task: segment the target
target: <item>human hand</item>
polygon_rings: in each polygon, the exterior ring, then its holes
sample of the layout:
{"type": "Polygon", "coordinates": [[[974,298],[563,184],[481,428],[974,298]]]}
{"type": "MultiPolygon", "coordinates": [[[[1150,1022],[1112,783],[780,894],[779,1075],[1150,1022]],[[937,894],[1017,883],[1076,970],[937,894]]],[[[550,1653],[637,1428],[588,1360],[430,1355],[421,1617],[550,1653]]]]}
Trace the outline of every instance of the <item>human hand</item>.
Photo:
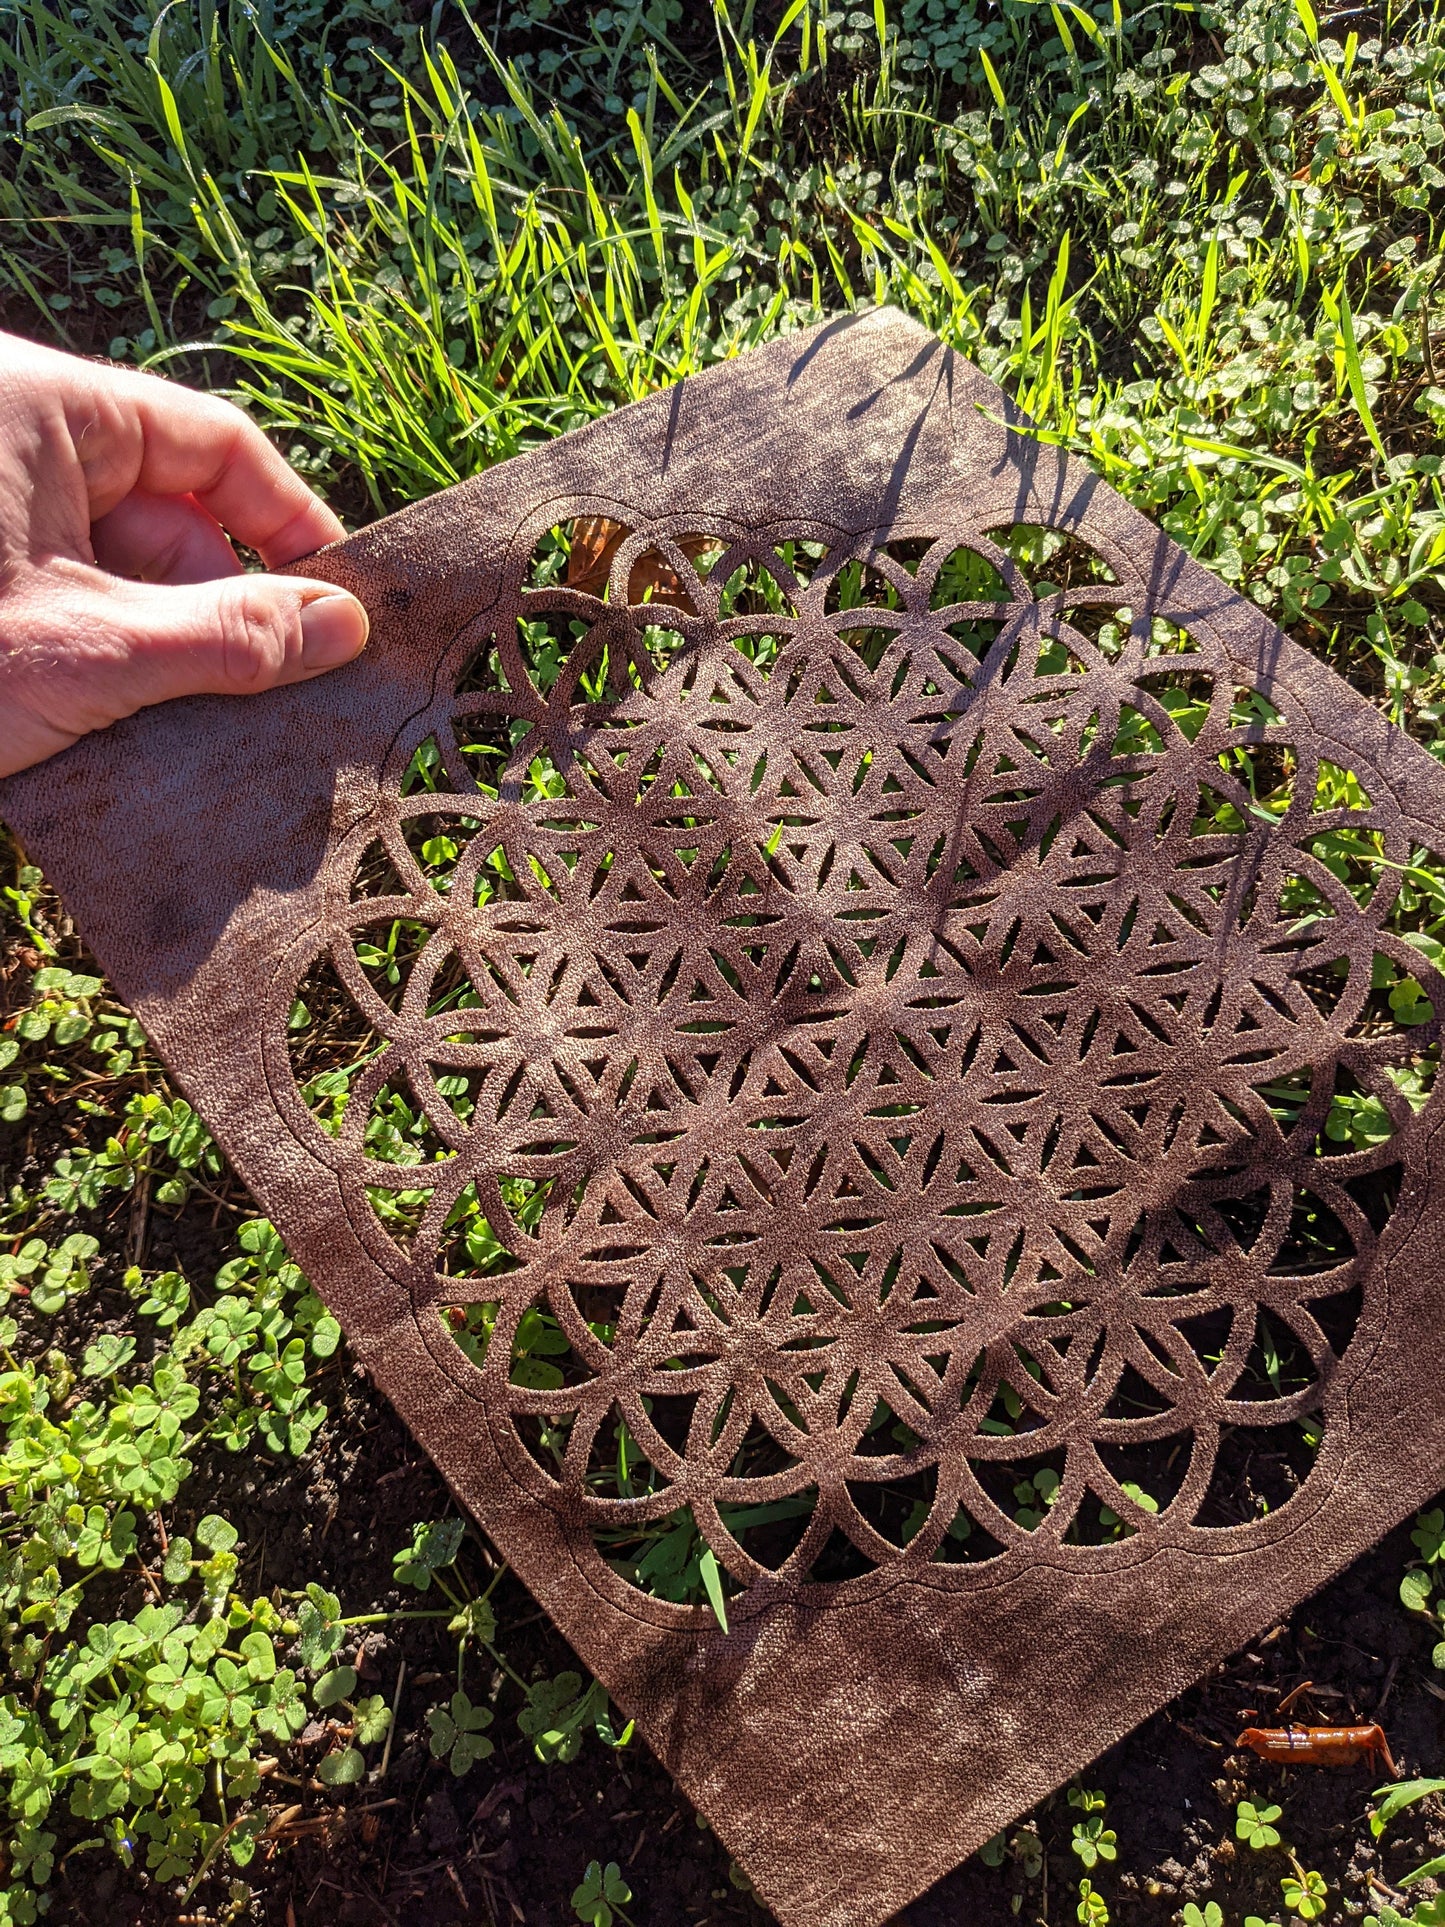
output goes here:
{"type": "Polygon", "coordinates": [[[247,694],[310,677],[354,658],[367,640],[367,613],[354,597],[325,581],[244,572],[227,534],[257,551],[268,568],[279,567],[343,536],[343,526],[241,411],[225,401],[137,371],[97,364],[0,333],[0,777],[21,770],[146,705],[193,693],[247,694]]]}

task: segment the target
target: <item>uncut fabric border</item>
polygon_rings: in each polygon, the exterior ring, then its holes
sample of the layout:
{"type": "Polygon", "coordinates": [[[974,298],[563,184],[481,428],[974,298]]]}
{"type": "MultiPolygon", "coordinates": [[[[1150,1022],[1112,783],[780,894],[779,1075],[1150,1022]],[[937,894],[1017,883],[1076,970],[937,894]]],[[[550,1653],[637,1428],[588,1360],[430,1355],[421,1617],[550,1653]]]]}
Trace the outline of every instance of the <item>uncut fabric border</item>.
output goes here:
{"type": "Polygon", "coordinates": [[[1445,985],[1390,921],[1400,864],[1445,844],[1445,770],[1077,463],[1036,442],[993,384],[909,320],[883,310],[779,340],[395,515],[304,564],[364,599],[373,639],[355,666],[254,700],[187,700],[148,710],[0,787],[0,808],[383,1390],[468,1508],[706,1816],[786,1927],[866,1927],[885,1918],[1374,1542],[1445,1482],[1440,1106],[1406,1102],[1389,1067],[1433,1061],[1440,1023],[1420,1005],[1407,1035],[1369,1000],[1378,955],[1445,1013],[1445,985]],[[385,1046],[333,1136],[308,1110],[287,1054],[288,1014],[324,961],[385,1046]],[[603,1555],[684,1505],[720,1564],[729,1618],[649,1596],[603,1555]],[[1305,1418],[1316,1450],[1287,1503],[1230,1524],[1209,1512],[1230,1438],[1305,1418]],[[525,588],[529,558],[550,527],[603,516],[630,531],[600,584],[525,588]],[[423,1168],[377,1161],[360,1129],[386,1075],[432,1118],[441,1148],[423,1168]],[[1017,523],[1061,530],[1102,565],[1081,591],[1026,580],[990,536],[1017,523]],[[560,1389],[508,1368],[527,1309],[547,1309],[572,1345],[560,1389]],[[410,917],[423,946],[400,993],[356,961],[358,930],[410,917]],[[1304,1363],[1268,1409],[1246,1392],[1258,1305],[1304,1363]],[[541,611],[582,639],[548,690],[528,681],[515,625],[541,611]],[[510,1259],[481,1283],[446,1241],[463,1182],[510,1259]],[[1378,1145],[1327,1143],[1322,1124],[1336,1087],[1375,1095],[1390,1121],[1378,1145]],[[442,894],[405,833],[423,807],[467,845],[442,894]],[[1289,805],[1251,811],[1237,760],[1275,748],[1295,774],[1289,805]],[[1354,827],[1381,880],[1350,891],[1321,858],[1319,838],[1354,827]],[[758,1549],[737,1508],[753,1495],[795,1521],[793,1550],[758,1549]],[[463,1016],[428,1017],[427,985],[460,957],[477,995],[463,1016]],[[1117,1453],[1179,1443],[1150,1510],[1117,1453]],[[1003,585],[977,603],[946,590],[944,557],[961,551],[1003,585]],[[730,615],[718,585],[737,569],[771,572],[773,594],[730,615]],[[457,1346],[453,1307],[498,1303],[487,1352],[457,1346]],[[619,1411],[651,1472],[605,1486],[619,1411]],[[673,599],[628,612],[629,574],[649,552],[673,599]],[[412,1185],[430,1198],[408,1231],[367,1203],[412,1185]],[[1181,1297],[1222,1332],[1206,1356],[1180,1333],[1181,1297]],[[527,759],[547,745],[551,797],[528,792],[527,759]],[[427,742],[438,795],[406,790],[427,742]],[[464,751],[489,739],[493,802],[464,751]],[[876,1496],[897,1487],[912,1507],[901,1529],[876,1496]],[[694,1416],[668,1433],[660,1413],[675,1392],[694,1416]],[[1028,1513],[1015,1482],[1049,1463],[1028,1513]]]}

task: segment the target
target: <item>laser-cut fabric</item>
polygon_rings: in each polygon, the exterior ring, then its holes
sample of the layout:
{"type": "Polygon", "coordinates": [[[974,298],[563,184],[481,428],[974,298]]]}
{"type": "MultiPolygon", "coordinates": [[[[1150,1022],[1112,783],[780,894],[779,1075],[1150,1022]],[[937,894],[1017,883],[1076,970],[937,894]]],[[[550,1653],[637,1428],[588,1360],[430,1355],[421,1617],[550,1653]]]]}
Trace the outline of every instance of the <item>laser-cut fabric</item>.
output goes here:
{"type": "Polygon", "coordinates": [[[374,643],[353,670],[249,703],[193,702],[146,713],[5,786],[0,803],[420,1441],[790,1924],[877,1922],[1373,1540],[1445,1480],[1434,1086],[1445,990],[1412,914],[1410,864],[1445,834],[1445,775],[1366,703],[1078,467],[1009,428],[999,392],[902,317],[878,313],[783,341],[405,512],[308,562],[368,602],[374,643]],[[714,1557],[731,1629],[679,1597],[701,1554],[714,1557]],[[567,569],[533,562],[572,529],[567,569]]]}

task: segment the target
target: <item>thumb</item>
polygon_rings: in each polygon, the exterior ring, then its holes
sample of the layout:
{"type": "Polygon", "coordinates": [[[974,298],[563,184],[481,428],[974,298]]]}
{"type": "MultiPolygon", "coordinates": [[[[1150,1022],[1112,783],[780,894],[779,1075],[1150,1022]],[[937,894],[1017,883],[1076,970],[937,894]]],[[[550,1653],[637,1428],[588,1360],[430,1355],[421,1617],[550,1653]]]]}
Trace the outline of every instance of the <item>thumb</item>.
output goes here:
{"type": "Polygon", "coordinates": [[[108,615],[113,626],[115,651],[110,673],[121,715],[144,705],[184,695],[207,693],[244,695],[308,678],[352,660],[366,643],[370,623],[363,605],[347,591],[321,580],[260,574],[239,574],[221,579],[176,586],[109,579],[97,616],[108,615]]]}
{"type": "Polygon", "coordinates": [[[12,719],[0,748],[0,775],[28,766],[78,738],[152,704],[196,693],[246,695],[316,676],[355,657],[366,643],[369,623],[363,604],[331,582],[297,577],[245,574],[185,585],[150,584],[118,578],[84,565],[57,561],[0,596],[0,691],[12,719]]]}

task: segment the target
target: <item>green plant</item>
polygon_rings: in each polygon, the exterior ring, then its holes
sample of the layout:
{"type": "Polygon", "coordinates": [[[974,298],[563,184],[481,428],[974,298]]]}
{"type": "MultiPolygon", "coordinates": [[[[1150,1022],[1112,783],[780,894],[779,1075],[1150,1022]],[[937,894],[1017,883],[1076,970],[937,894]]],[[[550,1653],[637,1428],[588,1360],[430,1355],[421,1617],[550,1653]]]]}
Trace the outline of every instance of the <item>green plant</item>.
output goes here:
{"type": "Polygon", "coordinates": [[[108,1190],[131,1191],[139,1185],[147,1186],[158,1203],[169,1205],[183,1204],[192,1185],[220,1176],[220,1153],[189,1103],[179,1098],[166,1099],[154,1092],[140,1092],[127,1099],[120,1129],[97,1150],[79,1150],[60,1154],[44,1187],[45,1202],[62,1211],[95,1210],[108,1190]]]}
{"type": "MultiPolygon", "coordinates": [[[[492,1710],[474,1705],[461,1686],[468,1640],[481,1646],[501,1671],[523,1693],[516,1724],[543,1764],[568,1764],[576,1758],[589,1731],[611,1749],[626,1746],[634,1730],[630,1721],[619,1733],[613,1725],[608,1695],[600,1683],[570,1671],[529,1683],[523,1680],[494,1646],[496,1627],[488,1596],[502,1573],[497,1571],[484,1593],[474,1594],[456,1568],[465,1536],[465,1521],[455,1518],[414,1526],[410,1544],[393,1556],[397,1580],[425,1594],[434,1584],[449,1600],[449,1609],[403,1616],[445,1618],[458,1643],[458,1688],[448,1705],[428,1712],[433,1757],[448,1758],[453,1772],[459,1774],[494,1750],[484,1731],[493,1721],[492,1710]]],[[[324,1638],[337,1637],[329,1628],[342,1624],[332,1613],[324,1638]]]]}
{"type": "Polygon", "coordinates": [[[1411,1537],[1420,1555],[1419,1562],[1410,1564],[1401,1580],[1399,1596],[1407,1610],[1421,1618],[1442,1635],[1433,1648],[1432,1660],[1435,1667],[1445,1672],[1445,1609],[1441,1606],[1445,1591],[1445,1512],[1437,1508],[1418,1515],[1411,1537]],[[1441,1590],[1441,1596],[1436,1596],[1437,1585],[1441,1590]]]}
{"type": "Polygon", "coordinates": [[[88,1266],[100,1250],[98,1240],[86,1233],[69,1233],[53,1250],[42,1237],[27,1238],[13,1253],[0,1253],[0,1286],[10,1296],[28,1296],[36,1310],[50,1315],[61,1310],[69,1300],[89,1288],[88,1266]]]}
{"type": "MultiPolygon", "coordinates": [[[[1445,1794],[1445,1778],[1435,1777],[1402,1781],[1377,1790],[1375,1796],[1379,1803],[1371,1812],[1369,1818],[1370,1831],[1376,1839],[1381,1837],[1390,1823],[1403,1811],[1425,1800],[1445,1794]]],[[[1402,1887],[1408,1887],[1423,1879],[1439,1879],[1445,1875],[1445,1853],[1432,1858],[1402,1877],[1398,1884],[1402,1887]]],[[[1438,1519],[1440,1514],[1425,1516],[1438,1519]]],[[[1426,1531],[1433,1531],[1433,1527],[1427,1526],[1426,1531]]]]}
{"type": "Polygon", "coordinates": [[[1090,1871],[1101,1861],[1112,1862],[1117,1858],[1117,1835],[1113,1829],[1106,1828],[1103,1817],[1106,1801],[1101,1793],[1076,1787],[1069,1790],[1068,1799],[1070,1806],[1083,1811],[1087,1818],[1073,1825],[1071,1839],[1071,1850],[1090,1871]]]}
{"type": "Polygon", "coordinates": [[[412,1544],[393,1556],[394,1576],[398,1582],[425,1593],[442,1572],[454,1566],[465,1532],[465,1522],[459,1518],[450,1518],[438,1522],[414,1526],[412,1544]]]}
{"type": "Polygon", "coordinates": [[[38,1828],[62,1794],[74,1815],[100,1826],[103,1837],[128,1864],[138,1855],[161,1881],[185,1874],[224,1837],[231,1861],[245,1865],[264,1820],[238,1817],[233,1823],[206,1817],[201,1802],[211,1793],[224,1814],[226,1800],[245,1799],[259,1786],[256,1743],[263,1736],[288,1740],[303,1722],[294,1673],[278,1668],[272,1638],[278,1619],[268,1601],[229,1601],[229,1571],[204,1570],[211,1562],[198,1562],[209,1607],[201,1622],[185,1621],[181,1604],[144,1607],[134,1620],[94,1621],[83,1643],[69,1646],[45,1669],[44,1696],[33,1709],[14,1695],[0,1703],[0,1771],[8,1770],[10,1811],[21,1831],[38,1828]]]}
{"type": "Polygon", "coordinates": [[[1437,1564],[1445,1561],[1445,1511],[1438,1507],[1418,1515],[1411,1537],[1423,1560],[1428,1564],[1437,1564]]]}
{"type": "Polygon", "coordinates": [[[1206,1902],[1202,1910],[1195,1902],[1186,1903],[1181,1914],[1182,1927],[1223,1927],[1223,1914],[1218,1902],[1211,1900],[1206,1902]]]}
{"type": "Polygon", "coordinates": [[[1377,1914],[1365,1915],[1364,1927],[1445,1927],[1445,1895],[1437,1895],[1430,1900],[1418,1902],[1407,1915],[1388,1905],[1382,1905],[1377,1914]]]}
{"type": "MultiPolygon", "coordinates": [[[[114,1080],[150,1072],[143,1031],[130,1014],[111,1001],[100,976],[62,964],[37,962],[27,975],[24,1000],[0,1031],[0,1071],[13,1081],[0,1083],[0,1125],[17,1123],[28,1114],[37,1090],[53,1095],[77,1087],[71,1100],[78,1111],[89,1116],[109,1114],[98,1096],[97,1072],[109,1073],[114,1080]],[[83,1043],[86,1057],[73,1061],[83,1043]]],[[[32,945],[44,957],[54,957],[56,949],[34,921],[43,899],[42,879],[33,866],[20,866],[22,886],[4,890],[32,945]]]]}
{"type": "Polygon", "coordinates": [[[1039,1879],[1044,1867],[1044,1852],[1042,1840],[1035,1825],[1024,1825],[1015,1830],[1010,1839],[1010,1851],[1027,1880],[1039,1879]]]}
{"type": "Polygon", "coordinates": [[[327,1723],[331,1735],[349,1743],[337,1750],[333,1747],[319,1762],[316,1776],[326,1786],[353,1784],[362,1777],[366,1765],[362,1748],[382,1742],[391,1726],[392,1714],[381,1695],[355,1696],[359,1677],[353,1667],[344,1665],[324,1673],[314,1684],[313,1697],[317,1709],[329,1713],[338,1706],[351,1718],[348,1726],[333,1716],[327,1723]]]}
{"type": "Polygon", "coordinates": [[[606,1690],[596,1679],[584,1686],[580,1674],[566,1670],[552,1679],[542,1679],[524,1687],[525,1704],[517,1715],[518,1729],[531,1740],[536,1757],[545,1764],[568,1764],[577,1757],[587,1732],[592,1731],[608,1748],[619,1749],[628,1743],[634,1730],[631,1720],[618,1733],[613,1724],[606,1690]]]}
{"type": "MultiPolygon", "coordinates": [[[[28,1105],[28,1095],[24,1083],[0,1084],[0,1123],[16,1123],[24,1115],[28,1105]]],[[[0,1037],[0,1072],[8,1071],[14,1066],[19,1053],[19,1042],[12,1037],[0,1037]]]]}
{"type": "MultiPolygon", "coordinates": [[[[103,988],[101,978],[49,966],[36,970],[31,980],[31,1002],[11,1020],[11,1034],[0,1040],[0,1070],[14,1070],[20,1081],[0,1089],[0,1122],[13,1123],[25,1115],[29,1105],[28,1084],[33,1067],[19,1062],[24,1045],[44,1043],[48,1038],[61,1047],[72,1045],[93,1028],[92,1001],[103,988]]],[[[52,1066],[41,1072],[53,1079],[57,1074],[52,1066]]]]}
{"type": "Polygon", "coordinates": [[[1109,1927],[1110,1913],[1103,1895],[1096,1891],[1088,1877],[1079,1882],[1079,1899],[1076,1910],[1076,1917],[1083,1927],[1109,1927]]]}
{"type": "Polygon", "coordinates": [[[1027,1530],[1035,1530],[1057,1497],[1061,1486],[1060,1475],[1050,1467],[1043,1467],[1014,1486],[1015,1522],[1027,1530]]]}
{"type": "MultiPolygon", "coordinates": [[[[308,1364],[333,1352],[340,1335],[263,1221],[242,1228],[239,1255],[221,1268],[215,1298],[190,1317],[191,1289],[176,1272],[145,1280],[135,1267],[124,1280],[139,1313],[167,1336],[141,1368],[134,1335],[103,1333],[87,1348],[78,1376],[88,1395],[73,1397],[77,1373],[55,1349],[40,1364],[17,1353],[17,1319],[0,1319],[0,1418],[5,1430],[0,1479],[9,1507],[0,1535],[0,1645],[11,1680],[35,1684],[0,1701],[0,1788],[10,1820],[11,1911],[36,1906],[50,1875],[51,1814],[68,1811],[128,1863],[139,1862],[160,1880],[196,1876],[222,1849],[237,1867],[250,1861],[263,1820],[252,1809],[266,1744],[288,1746],[308,1721],[300,1674],[278,1662],[275,1639],[296,1637],[301,1670],[320,1670],[339,1646],[340,1605],[318,1586],[292,1622],[272,1600],[239,1598],[237,1530],[215,1512],[201,1515],[190,1536],[166,1533],[160,1513],[177,1501],[199,1444],[264,1438],[280,1451],[302,1450],[325,1415],[318,1406],[297,1426],[298,1386],[291,1374],[272,1384],[270,1362],[298,1344],[308,1364]],[[132,1563],[151,1529],[159,1540],[146,1559],[155,1600],[129,1619],[89,1615],[88,1596],[95,1579],[132,1563]],[[294,1421],[266,1429],[279,1405],[294,1421]]],[[[355,1696],[355,1671],[341,1666],[318,1683],[315,1704],[334,1743],[317,1766],[320,1785],[346,1785],[361,1775],[365,1749],[383,1737],[392,1716],[377,1696],[355,1696]]],[[[33,1238],[5,1257],[6,1279],[30,1321],[45,1321],[86,1290],[97,1239],[77,1232],[53,1249],[33,1238]]]]}
{"type": "Polygon", "coordinates": [[[599,1862],[593,1861],[588,1865],[582,1881],[573,1892],[572,1905],[575,1917],[587,1927],[610,1927],[615,1918],[632,1927],[630,1916],[625,1911],[625,1904],[633,1899],[633,1894],[622,1878],[618,1862],[609,1862],[604,1869],[599,1862]]]}
{"type": "Polygon", "coordinates": [[[447,1758],[453,1775],[461,1776],[476,1762],[491,1755],[494,1750],[493,1741],[484,1734],[494,1717],[487,1707],[474,1707],[465,1692],[458,1690],[452,1696],[447,1708],[431,1708],[426,1715],[430,1731],[429,1749],[434,1758],[447,1758]]]}
{"type": "Polygon", "coordinates": [[[1274,1823],[1281,1817],[1282,1809],[1277,1803],[1260,1806],[1246,1799],[1239,1802],[1236,1812],[1235,1835],[1253,1849],[1260,1850],[1278,1846],[1282,1837],[1274,1823]]]}
{"type": "Polygon", "coordinates": [[[44,956],[56,955],[55,946],[36,922],[36,913],[43,887],[42,873],[37,867],[22,862],[17,865],[15,885],[5,886],[2,895],[9,904],[28,942],[44,956]]]}
{"type": "Polygon", "coordinates": [[[1112,1827],[1107,1830],[1102,1819],[1090,1819],[1076,1824],[1069,1845],[1086,1867],[1096,1867],[1099,1860],[1117,1860],[1117,1836],[1112,1827]]]}
{"type": "Polygon", "coordinates": [[[1006,1858],[1012,1858],[1028,1879],[1038,1879],[1043,1867],[1043,1845],[1037,1830],[1031,1826],[1024,1826],[1007,1835],[1002,1831],[994,1836],[979,1849],[979,1858],[985,1865],[996,1868],[1003,1865],[1006,1858]]]}
{"type": "Polygon", "coordinates": [[[1327,1907],[1328,1887],[1323,1876],[1314,1870],[1305,1870],[1291,1854],[1292,1873],[1283,1878],[1281,1884],[1284,1903],[1287,1910],[1296,1914],[1303,1920],[1314,1920],[1323,1915],[1327,1907]]]}

